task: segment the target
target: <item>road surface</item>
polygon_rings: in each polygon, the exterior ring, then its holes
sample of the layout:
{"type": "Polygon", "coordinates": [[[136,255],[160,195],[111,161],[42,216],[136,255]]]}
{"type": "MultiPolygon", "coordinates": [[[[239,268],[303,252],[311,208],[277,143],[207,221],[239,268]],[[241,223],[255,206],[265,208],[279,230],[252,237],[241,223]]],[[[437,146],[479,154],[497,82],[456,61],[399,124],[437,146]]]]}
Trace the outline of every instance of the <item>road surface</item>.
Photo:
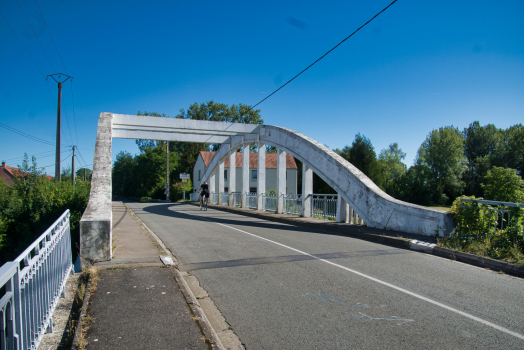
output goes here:
{"type": "Polygon", "coordinates": [[[215,210],[200,211],[198,207],[186,204],[127,203],[130,207],[159,237],[170,249],[179,261],[180,269],[195,276],[248,350],[253,349],[524,349],[524,280],[431,255],[284,224],[266,221],[215,210]]]}

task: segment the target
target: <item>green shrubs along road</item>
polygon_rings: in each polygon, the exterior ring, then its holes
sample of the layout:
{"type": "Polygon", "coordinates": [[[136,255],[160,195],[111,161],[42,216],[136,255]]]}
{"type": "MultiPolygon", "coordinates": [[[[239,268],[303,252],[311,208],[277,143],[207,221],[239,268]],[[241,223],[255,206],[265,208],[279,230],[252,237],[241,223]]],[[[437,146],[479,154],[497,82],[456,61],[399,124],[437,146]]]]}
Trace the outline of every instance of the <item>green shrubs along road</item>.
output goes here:
{"type": "Polygon", "coordinates": [[[21,253],[68,209],[71,213],[70,221],[72,240],[73,258],[77,257],[79,242],[79,222],[88,202],[90,187],[90,182],[78,180],[73,188],[70,179],[57,183],[44,176],[41,171],[37,170],[36,165],[33,158],[33,166],[29,166],[26,158],[21,169],[24,173],[15,179],[10,187],[4,181],[0,179],[0,267],[7,261],[11,261],[21,253]]]}

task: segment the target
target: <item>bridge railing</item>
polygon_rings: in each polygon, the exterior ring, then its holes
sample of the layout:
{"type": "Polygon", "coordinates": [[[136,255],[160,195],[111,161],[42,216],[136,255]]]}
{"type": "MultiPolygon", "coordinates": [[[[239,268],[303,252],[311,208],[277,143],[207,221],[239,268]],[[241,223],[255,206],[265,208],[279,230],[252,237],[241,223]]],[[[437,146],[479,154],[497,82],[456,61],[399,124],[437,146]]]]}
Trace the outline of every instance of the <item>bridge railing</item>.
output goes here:
{"type": "Polygon", "coordinates": [[[218,202],[218,193],[214,192],[211,192],[210,194],[210,198],[211,204],[217,204],[218,202]]]}
{"type": "Polygon", "coordinates": [[[3,265],[0,269],[0,289],[5,291],[0,300],[0,349],[37,349],[40,342],[45,332],[52,332],[52,314],[60,297],[64,295],[66,282],[69,274],[73,273],[70,227],[69,223],[70,213],[67,209],[65,213],[16,259],[3,265]]]}
{"type": "Polygon", "coordinates": [[[302,215],[303,209],[303,200],[301,195],[287,194],[288,195],[284,195],[284,212],[291,215],[302,215]]]}
{"type": "Polygon", "coordinates": [[[242,203],[242,193],[240,192],[231,192],[230,197],[231,195],[231,205],[234,207],[241,207],[242,203]]]}
{"type": "Polygon", "coordinates": [[[229,193],[227,192],[222,192],[221,195],[222,195],[221,202],[220,204],[224,205],[228,205],[229,201],[229,193]]]}
{"type": "Polygon", "coordinates": [[[265,211],[271,211],[276,212],[277,210],[277,205],[278,197],[275,195],[270,195],[262,194],[262,210],[265,211]]]}
{"type": "Polygon", "coordinates": [[[245,193],[246,199],[246,207],[253,209],[257,209],[258,205],[258,197],[257,193],[253,193],[247,192],[245,193]]]}
{"type": "Polygon", "coordinates": [[[311,210],[311,217],[316,218],[320,218],[326,220],[332,219],[336,219],[338,194],[314,194],[310,196],[312,201],[311,210]]]}
{"type": "Polygon", "coordinates": [[[461,198],[460,203],[461,209],[466,209],[469,202],[470,209],[468,214],[458,215],[458,231],[459,235],[467,235],[484,236],[488,238],[498,232],[512,232],[517,235],[524,235],[524,204],[520,203],[502,202],[498,201],[480,200],[461,198]],[[465,216],[475,216],[474,224],[465,220],[465,216]]]}

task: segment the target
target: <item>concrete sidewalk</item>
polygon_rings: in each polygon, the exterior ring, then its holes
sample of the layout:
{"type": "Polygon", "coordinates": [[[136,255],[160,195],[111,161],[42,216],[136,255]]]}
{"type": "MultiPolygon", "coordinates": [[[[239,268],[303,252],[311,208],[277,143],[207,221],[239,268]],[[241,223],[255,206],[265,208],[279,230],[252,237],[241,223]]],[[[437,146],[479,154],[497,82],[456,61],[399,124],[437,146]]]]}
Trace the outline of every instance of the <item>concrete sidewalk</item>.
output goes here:
{"type": "Polygon", "coordinates": [[[187,298],[191,298],[189,288],[179,285],[184,283],[179,280],[180,272],[173,266],[165,266],[158,257],[166,253],[141,225],[122,202],[113,202],[113,242],[114,260],[94,264],[98,269],[99,281],[90,299],[89,314],[93,319],[90,323],[86,336],[88,349],[200,349],[219,348],[210,335],[207,325],[202,323],[202,319],[188,303],[187,298]]]}

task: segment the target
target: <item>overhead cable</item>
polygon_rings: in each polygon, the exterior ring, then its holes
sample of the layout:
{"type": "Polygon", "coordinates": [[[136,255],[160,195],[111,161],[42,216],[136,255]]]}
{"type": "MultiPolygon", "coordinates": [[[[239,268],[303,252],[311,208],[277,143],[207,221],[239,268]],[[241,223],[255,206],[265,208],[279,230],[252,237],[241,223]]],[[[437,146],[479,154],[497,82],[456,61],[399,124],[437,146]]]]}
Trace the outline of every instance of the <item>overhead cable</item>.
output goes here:
{"type": "Polygon", "coordinates": [[[280,90],[295,79],[323,58],[351,37],[361,29],[394,4],[398,0],[395,0],[392,2],[378,13],[348,36],[327,52],[291,79],[263,99],[249,109],[252,109],[263,102],[274,94],[280,90]]]}
{"type": "Polygon", "coordinates": [[[37,0],[35,0],[35,4],[36,3],[41,15],[43,19],[49,34],[54,45],[54,46],[66,73],[68,73],[64,63],[58,50],[55,42],[48,26],[44,16],[38,3],[37,0]]]}

